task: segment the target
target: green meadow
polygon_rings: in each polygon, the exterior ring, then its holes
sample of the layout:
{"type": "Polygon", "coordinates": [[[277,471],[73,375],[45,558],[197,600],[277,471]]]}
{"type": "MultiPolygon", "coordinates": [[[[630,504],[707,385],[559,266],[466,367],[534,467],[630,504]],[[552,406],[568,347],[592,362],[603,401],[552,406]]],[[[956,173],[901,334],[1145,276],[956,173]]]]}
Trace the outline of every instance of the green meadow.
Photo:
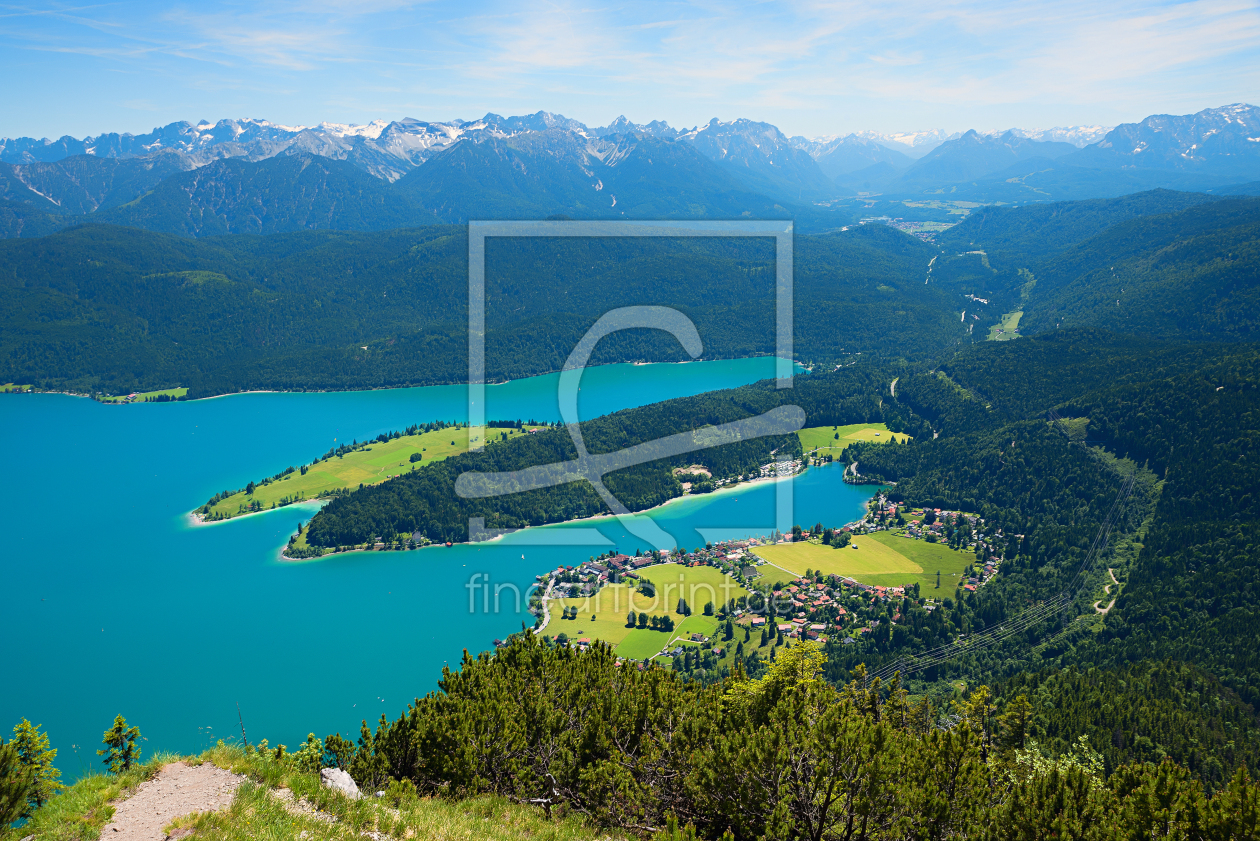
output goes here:
{"type": "Polygon", "coordinates": [[[812,427],[799,430],[797,434],[805,452],[817,449],[826,449],[830,448],[841,449],[851,443],[862,441],[886,442],[895,439],[900,443],[905,443],[911,437],[902,433],[893,433],[883,424],[860,423],[847,425],[835,426],[812,427]]]}
{"type": "Polygon", "coordinates": [[[936,572],[941,572],[940,595],[952,595],[959,582],[962,572],[976,560],[974,554],[967,551],[956,551],[941,543],[932,543],[903,536],[899,531],[854,536],[851,544],[859,548],[835,548],[815,542],[804,542],[757,547],[753,551],[768,562],[798,575],[803,575],[807,569],[847,577],[872,586],[901,586],[919,583],[923,596],[931,596],[936,587],[936,572]]]}
{"type": "Polygon", "coordinates": [[[100,402],[109,403],[124,403],[131,402],[138,403],[162,396],[174,398],[186,397],[188,389],[183,387],[176,387],[167,389],[137,393],[135,397],[131,398],[127,395],[102,396],[98,398],[100,402]]]}
{"type": "Polygon", "coordinates": [[[640,659],[656,654],[672,640],[695,633],[711,636],[719,627],[716,617],[702,615],[705,602],[712,601],[718,607],[725,600],[747,595],[747,591],[728,576],[711,567],[689,567],[670,563],[647,567],[637,573],[656,586],[656,597],[645,597],[625,583],[607,585],[593,596],[548,600],[550,617],[546,632],[553,637],[564,631],[572,641],[581,638],[598,639],[613,645],[619,656],[640,659]],[[629,610],[650,615],[669,614],[677,624],[672,632],[626,627],[629,610]],[[693,615],[686,617],[676,612],[679,596],[686,599],[693,615]],[[566,608],[577,608],[577,619],[561,619],[566,608]]]}
{"type": "Polygon", "coordinates": [[[995,341],[1007,341],[1020,337],[1015,331],[1019,324],[1023,310],[1006,313],[1002,316],[1000,323],[990,327],[987,339],[995,341]]]}
{"type": "MultiPolygon", "coordinates": [[[[335,490],[374,484],[466,451],[469,443],[469,428],[448,428],[415,435],[399,437],[384,443],[374,442],[340,456],[333,456],[310,464],[304,476],[298,469],[282,478],[256,484],[253,494],[248,495],[242,490],[216,503],[209,512],[211,516],[230,517],[247,512],[255,501],[264,509],[292,502],[318,498],[320,494],[335,490]],[[420,454],[421,460],[414,462],[410,461],[413,454],[420,454]]],[[[502,440],[526,434],[520,430],[486,428],[485,432],[489,440],[502,440]]]]}

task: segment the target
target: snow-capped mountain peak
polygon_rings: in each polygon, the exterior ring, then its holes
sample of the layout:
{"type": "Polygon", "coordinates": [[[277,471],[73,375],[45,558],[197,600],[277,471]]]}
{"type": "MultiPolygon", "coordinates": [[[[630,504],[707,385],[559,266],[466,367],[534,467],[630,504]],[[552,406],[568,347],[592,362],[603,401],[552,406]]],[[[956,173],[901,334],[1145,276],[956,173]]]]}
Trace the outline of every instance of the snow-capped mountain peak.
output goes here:
{"type": "Polygon", "coordinates": [[[388,121],[378,119],[363,125],[359,125],[325,122],[321,122],[316,128],[322,133],[337,137],[358,136],[374,139],[378,138],[385,128],[389,125],[388,121]]]}

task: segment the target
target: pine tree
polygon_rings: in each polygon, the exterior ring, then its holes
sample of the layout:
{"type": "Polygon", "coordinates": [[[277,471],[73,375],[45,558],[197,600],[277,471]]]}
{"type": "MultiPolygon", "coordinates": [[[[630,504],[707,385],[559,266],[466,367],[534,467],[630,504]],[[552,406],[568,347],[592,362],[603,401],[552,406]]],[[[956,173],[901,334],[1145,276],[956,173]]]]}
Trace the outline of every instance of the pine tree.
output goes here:
{"type": "Polygon", "coordinates": [[[627,627],[634,627],[637,620],[637,616],[635,610],[630,610],[627,617],[627,627]]]}
{"type": "Polygon", "coordinates": [[[354,754],[354,743],[341,737],[338,733],[327,736],[324,741],[325,760],[323,764],[327,767],[335,767],[345,771],[349,766],[354,754]]]}
{"type": "Polygon", "coordinates": [[[57,754],[57,749],[50,749],[48,735],[39,731],[40,725],[33,725],[25,718],[14,728],[14,737],[11,743],[19,755],[23,766],[32,774],[36,789],[32,799],[36,807],[41,806],[65,787],[60,782],[61,771],[52,766],[57,754]]]}
{"type": "Polygon", "coordinates": [[[1032,717],[1032,707],[1025,694],[1020,694],[1008,703],[1006,711],[999,717],[1002,745],[1009,749],[1020,750],[1024,749],[1032,717]]]}
{"type": "Polygon", "coordinates": [[[24,765],[17,749],[11,744],[0,743],[0,831],[19,819],[30,815],[31,803],[35,796],[38,786],[30,770],[24,765]]]}
{"type": "Polygon", "coordinates": [[[140,749],[136,744],[141,732],[134,726],[128,728],[124,716],[118,715],[111,729],[104,731],[103,742],[107,747],[97,751],[112,773],[117,774],[128,770],[139,761],[140,749]]]}

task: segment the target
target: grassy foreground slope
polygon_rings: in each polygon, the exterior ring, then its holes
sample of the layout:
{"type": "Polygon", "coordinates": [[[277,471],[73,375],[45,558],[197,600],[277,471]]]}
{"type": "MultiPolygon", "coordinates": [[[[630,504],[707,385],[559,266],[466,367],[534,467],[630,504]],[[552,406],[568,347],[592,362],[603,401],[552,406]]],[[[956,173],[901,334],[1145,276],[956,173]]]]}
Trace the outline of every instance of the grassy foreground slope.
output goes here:
{"type": "MultiPolygon", "coordinates": [[[[585,841],[589,839],[620,839],[626,836],[597,831],[577,816],[549,820],[541,809],[516,804],[501,796],[481,796],[456,799],[417,797],[413,791],[391,789],[388,797],[351,800],[321,786],[317,772],[299,770],[290,757],[277,761],[273,755],[222,743],[197,757],[182,757],[187,764],[211,763],[247,777],[228,808],[220,812],[195,814],[176,819],[165,828],[169,835],[190,833],[194,838],[221,841],[244,839],[343,839],[357,841],[366,836],[452,841],[472,838],[500,841],[585,841]],[[295,800],[308,808],[294,807],[295,800]]],[[[169,754],[157,754],[146,763],[118,775],[94,774],[81,780],[45,805],[24,827],[0,828],[0,841],[13,841],[30,836],[44,841],[87,841],[98,838],[115,811],[112,803],[130,796],[142,782],[156,777],[164,765],[182,758],[169,754]]]]}

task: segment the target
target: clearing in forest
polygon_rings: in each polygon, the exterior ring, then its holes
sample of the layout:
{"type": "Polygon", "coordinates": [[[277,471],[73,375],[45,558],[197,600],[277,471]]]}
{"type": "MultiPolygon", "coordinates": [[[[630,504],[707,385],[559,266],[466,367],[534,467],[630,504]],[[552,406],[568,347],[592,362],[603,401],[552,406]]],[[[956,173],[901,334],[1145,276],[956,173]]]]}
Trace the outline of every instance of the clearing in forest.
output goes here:
{"type": "Polygon", "coordinates": [[[1021,310],[1005,313],[998,324],[990,326],[989,333],[986,339],[996,341],[1006,341],[1018,338],[1020,334],[1016,331],[1024,311],[1021,310]]]}
{"type": "Polygon", "coordinates": [[[842,449],[853,442],[884,442],[896,439],[898,443],[904,443],[911,437],[902,433],[893,433],[882,423],[861,423],[856,424],[833,426],[811,427],[799,430],[797,434],[806,453],[812,450],[829,448],[842,449]]]}

